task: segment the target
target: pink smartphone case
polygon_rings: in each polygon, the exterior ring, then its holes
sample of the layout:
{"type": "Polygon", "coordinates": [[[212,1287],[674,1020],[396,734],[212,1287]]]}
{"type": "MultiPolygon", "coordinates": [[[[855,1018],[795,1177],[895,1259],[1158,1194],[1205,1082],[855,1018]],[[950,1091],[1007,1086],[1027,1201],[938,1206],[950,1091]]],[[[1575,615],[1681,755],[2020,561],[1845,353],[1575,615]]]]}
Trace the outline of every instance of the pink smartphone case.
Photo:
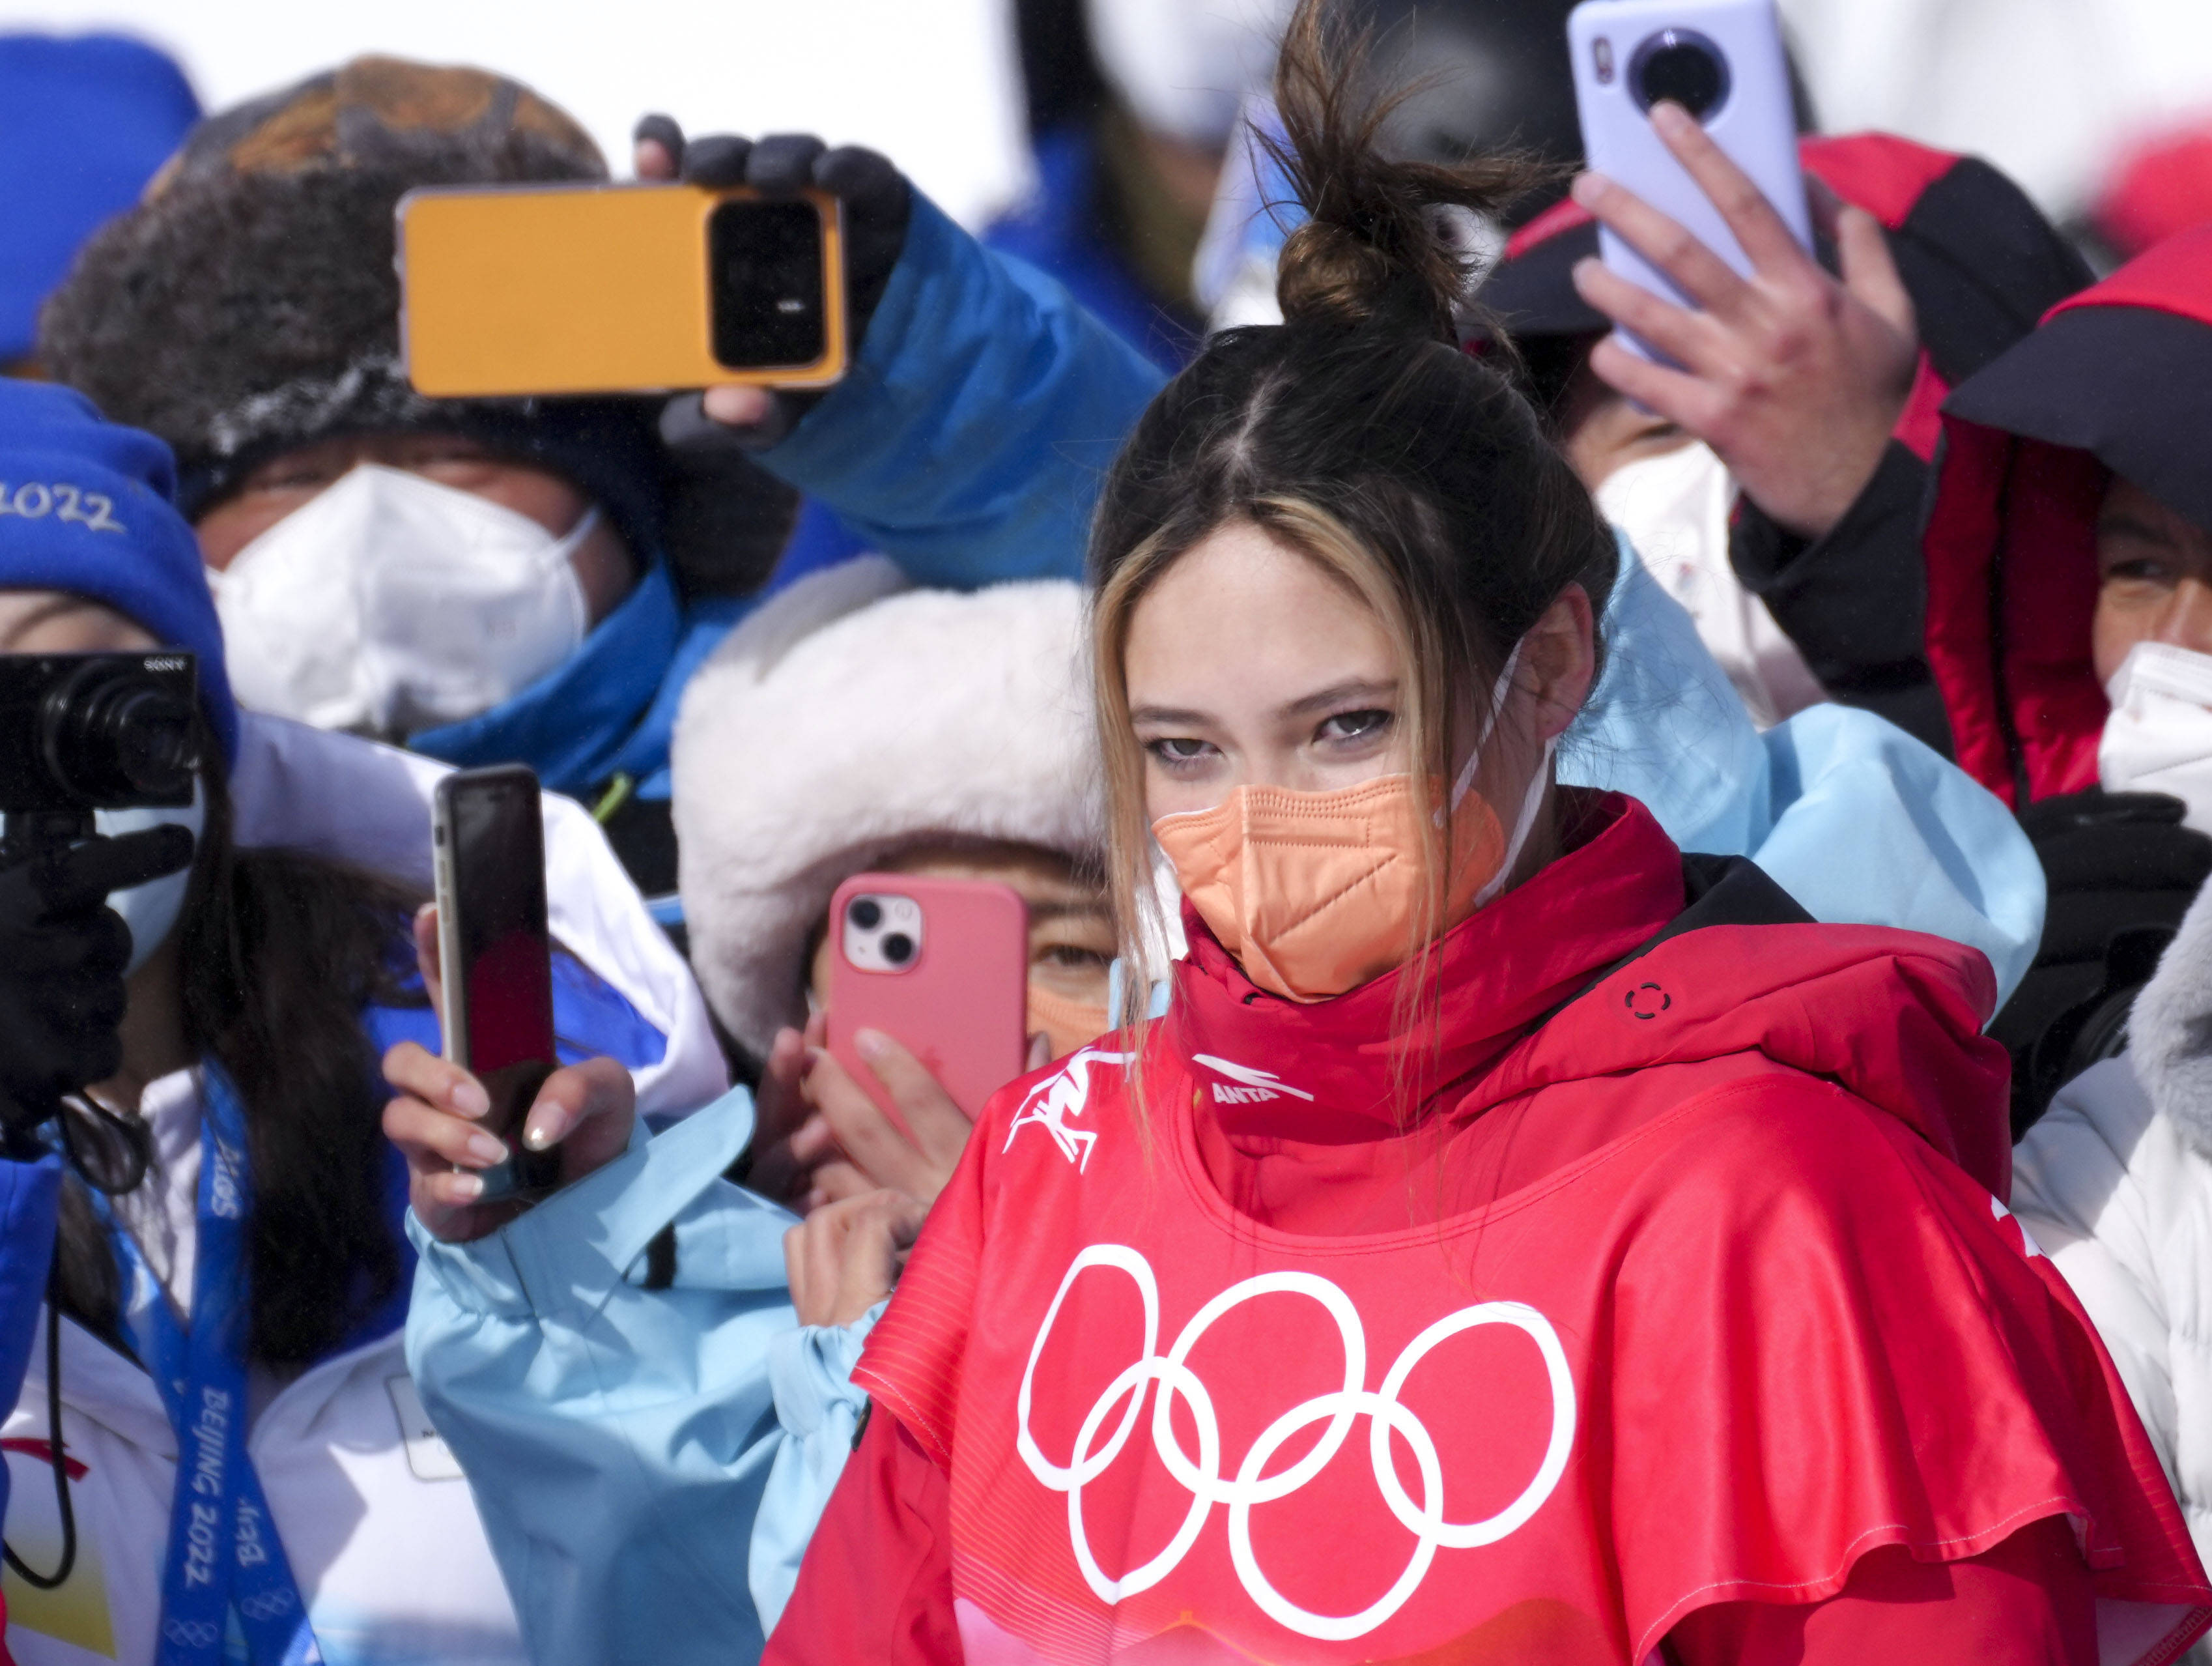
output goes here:
{"type": "Polygon", "coordinates": [[[1022,1072],[1025,1058],[1028,940],[1025,904],[1011,887],[990,882],[894,874],[862,874],[846,880],[833,897],[828,924],[832,955],[828,1020],[828,1049],[902,1129],[907,1123],[853,1046],[853,1036],[864,1027],[889,1034],[917,1056],[965,1113],[975,1117],[992,1094],[1022,1072]],[[846,958],[844,933],[848,904],[862,894],[894,894],[915,899],[925,917],[921,951],[910,970],[882,973],[854,966],[846,958]]]}

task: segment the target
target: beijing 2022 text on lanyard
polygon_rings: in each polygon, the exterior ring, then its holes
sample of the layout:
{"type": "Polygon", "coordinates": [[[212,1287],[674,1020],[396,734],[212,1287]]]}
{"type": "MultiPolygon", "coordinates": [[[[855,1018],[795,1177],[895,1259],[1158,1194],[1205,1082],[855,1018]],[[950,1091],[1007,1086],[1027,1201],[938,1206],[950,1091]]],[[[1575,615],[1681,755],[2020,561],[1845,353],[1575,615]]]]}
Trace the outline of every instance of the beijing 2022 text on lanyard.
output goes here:
{"type": "Polygon", "coordinates": [[[203,1121],[198,1194],[196,1264],[189,1335],[179,1328],[165,1292],[130,1235],[109,1215],[111,1235],[134,1278],[134,1324],[145,1364],[158,1386],[176,1434],[179,1455],[163,1582],[158,1666],[216,1666],[225,1659],[228,1614],[234,1610],[252,1666],[313,1666],[323,1658],[246,1445],[247,1402],[242,1316],[247,1298],[243,1231],[249,1199],[243,1111],[234,1085],[219,1065],[210,1060],[201,1066],[203,1121]]]}

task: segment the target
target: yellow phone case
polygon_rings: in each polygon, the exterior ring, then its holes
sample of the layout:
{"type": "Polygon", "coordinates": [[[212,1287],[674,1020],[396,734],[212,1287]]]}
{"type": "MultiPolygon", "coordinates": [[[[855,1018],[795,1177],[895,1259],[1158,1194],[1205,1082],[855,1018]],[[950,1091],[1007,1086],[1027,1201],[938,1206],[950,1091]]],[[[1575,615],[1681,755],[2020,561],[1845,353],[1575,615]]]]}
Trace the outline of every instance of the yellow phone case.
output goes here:
{"type": "Polygon", "coordinates": [[[411,385],[428,397],[507,397],[677,391],[732,384],[813,387],[836,382],[848,364],[841,204],[828,193],[805,192],[822,218],[823,354],[809,364],[731,369],[713,355],[708,221],[719,204],[757,194],[671,184],[416,189],[397,205],[403,363],[411,385]]]}

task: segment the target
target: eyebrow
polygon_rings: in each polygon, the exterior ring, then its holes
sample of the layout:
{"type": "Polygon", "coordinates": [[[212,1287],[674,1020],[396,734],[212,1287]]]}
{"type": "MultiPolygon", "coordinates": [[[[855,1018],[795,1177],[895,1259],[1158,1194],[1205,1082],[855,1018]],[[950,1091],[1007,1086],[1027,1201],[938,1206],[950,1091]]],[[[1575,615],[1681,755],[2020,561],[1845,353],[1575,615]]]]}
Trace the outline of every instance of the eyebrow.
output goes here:
{"type": "Polygon", "coordinates": [[[2130,514],[2123,512],[2100,517],[2095,528],[2096,535],[2130,538],[2169,547],[2175,547],[2176,540],[2165,530],[2130,514]]]}
{"type": "Polygon", "coordinates": [[[1133,708],[1129,714],[1132,723],[1152,723],[1193,727],[1201,727],[1213,721],[1210,714],[1192,709],[1148,706],[1133,708]]]}
{"type": "Polygon", "coordinates": [[[96,609],[100,605],[82,597],[69,593],[58,593],[0,629],[0,644],[10,643],[19,640],[35,628],[54,618],[96,609]]]}
{"type": "MultiPolygon", "coordinates": [[[[1359,701],[1376,702],[1395,700],[1399,695],[1399,684],[1394,681],[1354,680],[1329,686],[1278,708],[1278,716],[1299,717],[1326,710],[1340,710],[1359,701]]],[[[1132,723],[1170,726],[1204,727],[1218,721],[1210,714],[1194,709],[1147,706],[1133,708],[1129,716],[1132,723]]]]}
{"type": "Polygon", "coordinates": [[[1028,903],[1028,917],[1031,924],[1080,915],[1104,916],[1109,912],[1109,905],[1103,897],[1083,900],[1032,901],[1028,903]]]}
{"type": "Polygon", "coordinates": [[[1355,702],[1394,700],[1400,691],[1395,681],[1355,680],[1340,684],[1310,695],[1281,708],[1284,715],[1302,716],[1328,709],[1340,709],[1355,702]]]}

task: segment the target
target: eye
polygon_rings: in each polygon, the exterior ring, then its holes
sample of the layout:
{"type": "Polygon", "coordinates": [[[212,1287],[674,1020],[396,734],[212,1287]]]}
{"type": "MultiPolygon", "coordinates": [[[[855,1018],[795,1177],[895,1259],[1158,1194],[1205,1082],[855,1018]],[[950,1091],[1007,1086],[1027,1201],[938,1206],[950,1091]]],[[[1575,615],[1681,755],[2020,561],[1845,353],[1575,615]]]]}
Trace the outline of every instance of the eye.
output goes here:
{"type": "Polygon", "coordinates": [[[287,493],[302,491],[319,491],[334,483],[339,473],[326,465],[303,463],[294,465],[281,465],[264,471],[249,482],[245,489],[252,492],[287,493]]]}
{"type": "Polygon", "coordinates": [[[1382,708],[1364,708],[1336,714],[1323,721],[1316,731],[1316,739],[1322,741],[1357,742],[1377,739],[1387,733],[1395,721],[1395,714],[1382,708]]]}
{"type": "Polygon", "coordinates": [[[1110,967],[1114,956],[1076,944],[1052,944],[1043,948],[1034,957],[1033,964],[1052,965],[1081,971],[1097,971],[1110,967]]]}
{"type": "Polygon", "coordinates": [[[1170,769],[1187,769],[1202,762],[1215,751],[1210,743],[1191,737],[1165,737],[1145,742],[1146,750],[1164,767],[1170,769]]]}
{"type": "Polygon", "coordinates": [[[2104,568],[2101,577],[2104,583],[2172,585],[2177,581],[2171,563],[2158,557],[2147,556],[2113,562],[2104,568]]]}

